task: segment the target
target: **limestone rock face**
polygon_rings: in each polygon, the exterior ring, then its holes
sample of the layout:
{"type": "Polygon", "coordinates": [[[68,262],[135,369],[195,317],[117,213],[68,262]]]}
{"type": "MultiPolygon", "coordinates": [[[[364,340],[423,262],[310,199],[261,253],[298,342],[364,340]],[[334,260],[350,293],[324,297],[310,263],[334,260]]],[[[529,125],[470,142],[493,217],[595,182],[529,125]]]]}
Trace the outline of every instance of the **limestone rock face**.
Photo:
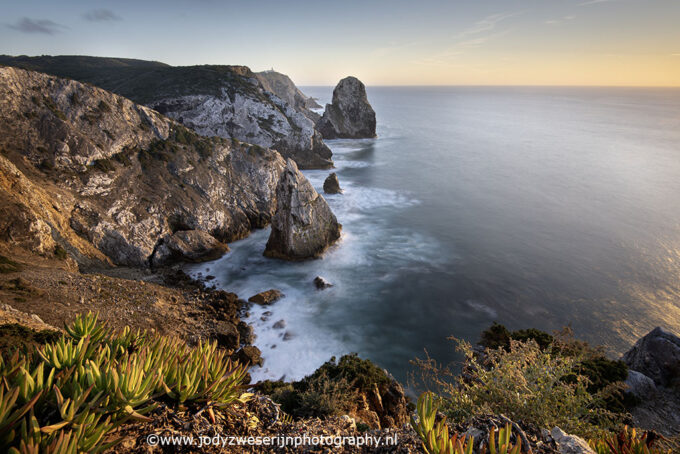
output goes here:
{"type": "Polygon", "coordinates": [[[560,454],[597,454],[590,447],[587,442],[578,436],[567,434],[558,427],[554,427],[550,434],[557,444],[560,454]]]}
{"type": "Polygon", "coordinates": [[[332,104],[327,104],[323,116],[315,126],[325,139],[348,138],[376,138],[376,118],[375,113],[368,101],[364,84],[356,78],[350,76],[341,80],[333,91],[332,104]]]}
{"type": "Polygon", "coordinates": [[[318,257],[332,244],[340,237],[341,227],[324,198],[318,194],[311,184],[298,169],[296,164],[289,158],[276,190],[277,207],[272,223],[272,229],[264,254],[269,257],[291,260],[301,260],[318,257]]]}
{"type": "Polygon", "coordinates": [[[299,90],[288,76],[271,70],[255,73],[257,78],[265,89],[274,94],[311,120],[315,122],[320,119],[320,115],[310,110],[311,109],[323,107],[312,98],[305,95],[299,90]]]}
{"type": "Polygon", "coordinates": [[[323,185],[323,189],[325,193],[330,194],[337,194],[343,192],[340,186],[337,174],[333,172],[326,178],[323,185]]]}
{"type": "MultiPolygon", "coordinates": [[[[154,62],[136,60],[73,56],[47,57],[12,57],[0,56],[1,63],[25,68],[89,83],[128,98],[136,103],[149,107],[208,137],[218,136],[276,150],[285,157],[293,158],[301,168],[329,168],[333,166],[331,150],[323,143],[322,136],[315,130],[316,114],[298,107],[298,91],[286,76],[278,77],[260,77],[244,66],[208,65],[176,67],[154,62]],[[264,80],[269,88],[262,86],[264,80]]],[[[108,130],[118,137],[115,131],[106,126],[108,130]]]]}
{"type": "Polygon", "coordinates": [[[151,258],[151,264],[155,266],[161,266],[179,261],[192,262],[198,262],[214,260],[225,254],[229,249],[227,245],[217,240],[208,233],[198,230],[182,230],[166,236],[155,250],[151,258]]]}
{"type": "Polygon", "coordinates": [[[641,399],[649,400],[655,397],[657,393],[656,386],[653,380],[640,372],[633,370],[629,370],[627,379],[626,379],[625,383],[628,387],[626,391],[641,399]]]}
{"type": "Polygon", "coordinates": [[[58,243],[80,264],[111,263],[145,267],[163,239],[178,231],[201,230],[223,244],[245,237],[252,229],[267,226],[276,208],[275,191],[286,162],[276,151],[221,138],[205,138],[155,111],[109,92],[74,81],[9,67],[0,67],[0,182],[0,208],[12,216],[0,221],[0,238],[39,253],[51,253],[58,243]]]}
{"type": "Polygon", "coordinates": [[[622,358],[629,368],[645,375],[653,380],[656,385],[666,387],[674,387],[680,384],[680,337],[673,334],[661,328],[657,327],[645,336],[639,339],[636,343],[622,358]]]}

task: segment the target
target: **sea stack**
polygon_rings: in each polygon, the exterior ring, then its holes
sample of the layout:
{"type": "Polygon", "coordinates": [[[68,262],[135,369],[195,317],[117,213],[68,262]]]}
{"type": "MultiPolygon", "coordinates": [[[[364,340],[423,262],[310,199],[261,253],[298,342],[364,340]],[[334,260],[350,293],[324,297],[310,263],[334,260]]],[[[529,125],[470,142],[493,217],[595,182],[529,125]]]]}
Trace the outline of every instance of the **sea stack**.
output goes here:
{"type": "Polygon", "coordinates": [[[327,104],[323,115],[315,127],[322,135],[324,139],[349,138],[376,138],[376,115],[368,101],[364,84],[355,77],[350,76],[343,79],[335,87],[331,104],[327,104]]]}
{"type": "Polygon", "coordinates": [[[302,260],[319,257],[324,251],[340,237],[341,227],[324,198],[318,194],[311,184],[302,174],[293,160],[288,159],[276,189],[277,208],[272,221],[272,230],[263,255],[270,257],[291,260],[302,260]]]}
{"type": "Polygon", "coordinates": [[[334,171],[326,178],[323,185],[323,189],[325,193],[330,194],[338,194],[344,191],[341,189],[337,175],[334,171]]]}

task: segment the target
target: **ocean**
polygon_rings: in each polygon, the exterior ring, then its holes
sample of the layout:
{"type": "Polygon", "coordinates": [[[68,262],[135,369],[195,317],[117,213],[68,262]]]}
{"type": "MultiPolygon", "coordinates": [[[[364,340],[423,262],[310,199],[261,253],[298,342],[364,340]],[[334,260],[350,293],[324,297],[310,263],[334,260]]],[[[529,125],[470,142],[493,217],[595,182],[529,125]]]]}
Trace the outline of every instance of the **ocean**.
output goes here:
{"type": "MultiPolygon", "coordinates": [[[[332,357],[355,352],[387,369],[403,382],[411,368],[409,361],[426,353],[443,364],[457,359],[449,335],[474,342],[494,320],[514,329],[533,327],[549,331],[571,326],[577,338],[604,345],[613,357],[628,349],[634,340],[658,325],[680,333],[680,89],[503,87],[368,87],[368,97],[377,114],[378,139],[328,141],[344,194],[325,196],[343,227],[342,240],[319,260],[293,264],[263,257],[268,228],[230,245],[232,251],[218,261],[188,267],[191,274],[214,275],[216,284],[245,298],[271,288],[280,289],[286,297],[269,307],[253,306],[247,319],[253,326],[266,363],[252,371],[253,379],[300,379],[332,357]],[[335,285],[331,289],[317,290],[312,280],[319,274],[335,285]]],[[[329,103],[333,87],[305,87],[303,92],[329,103]]],[[[304,171],[319,193],[328,171],[304,171]]]]}

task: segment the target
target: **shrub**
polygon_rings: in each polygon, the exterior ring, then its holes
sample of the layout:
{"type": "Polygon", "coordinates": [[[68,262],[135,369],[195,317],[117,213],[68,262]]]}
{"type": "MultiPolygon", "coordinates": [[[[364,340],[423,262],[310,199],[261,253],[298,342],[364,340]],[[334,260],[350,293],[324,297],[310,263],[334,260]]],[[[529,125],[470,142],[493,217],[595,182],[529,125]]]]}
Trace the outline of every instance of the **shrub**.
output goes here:
{"type": "Polygon", "coordinates": [[[441,369],[431,359],[415,361],[442,393],[442,406],[448,415],[458,421],[463,421],[480,414],[503,414],[511,418],[533,423],[543,427],[559,426],[568,431],[584,435],[596,433],[601,429],[616,427],[621,417],[602,408],[603,395],[588,393],[589,380],[578,372],[579,358],[557,355],[543,349],[533,340],[525,342],[511,340],[509,349],[486,350],[485,356],[481,358],[476,355],[469,343],[458,341],[458,349],[465,357],[463,374],[454,375],[446,369],[441,369]]]}
{"type": "Polygon", "coordinates": [[[5,274],[17,272],[21,271],[22,268],[20,264],[13,260],[7,257],[0,255],[0,274],[5,274]]]}
{"type": "Polygon", "coordinates": [[[61,245],[57,244],[55,247],[54,252],[55,257],[60,260],[64,260],[68,257],[68,253],[67,252],[61,245]]]}
{"type": "Polygon", "coordinates": [[[383,370],[368,360],[362,359],[355,354],[342,356],[338,362],[334,356],[312,374],[299,381],[288,383],[266,381],[257,386],[261,393],[270,395],[275,402],[279,403],[285,412],[295,417],[324,417],[344,414],[352,411],[356,405],[359,392],[369,390],[374,384],[378,386],[389,383],[389,378],[383,370]]]}
{"type": "Polygon", "coordinates": [[[248,399],[250,395],[241,393],[246,372],[246,367],[232,364],[225,351],[218,349],[215,343],[201,342],[193,348],[180,341],[144,331],[133,332],[129,327],[120,332],[113,332],[93,314],[86,314],[66,327],[66,334],[28,352],[16,350],[8,359],[0,357],[0,449],[4,452],[85,452],[106,450],[119,440],[104,443],[113,429],[126,421],[143,419],[161,401],[179,406],[198,405],[209,409],[228,406],[248,399]]]}

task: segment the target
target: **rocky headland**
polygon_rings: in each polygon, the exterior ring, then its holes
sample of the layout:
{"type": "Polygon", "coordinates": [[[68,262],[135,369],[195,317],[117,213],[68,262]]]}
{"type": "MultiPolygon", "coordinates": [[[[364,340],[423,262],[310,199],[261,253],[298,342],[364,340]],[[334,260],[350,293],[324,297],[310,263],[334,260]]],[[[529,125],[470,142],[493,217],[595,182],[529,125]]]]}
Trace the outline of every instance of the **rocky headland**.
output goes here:
{"type": "Polygon", "coordinates": [[[359,79],[350,76],[343,79],[338,83],[333,92],[332,102],[326,106],[322,117],[315,126],[325,139],[349,138],[351,139],[376,137],[376,115],[367,98],[365,86],[359,79]]]}
{"type": "Polygon", "coordinates": [[[244,66],[224,66],[208,65],[185,67],[175,67],[156,62],[124,59],[73,56],[43,57],[22,57],[0,56],[0,63],[37,71],[90,83],[149,107],[183,124],[201,135],[234,138],[247,143],[276,150],[284,156],[294,159],[301,169],[333,167],[332,154],[315,128],[317,115],[304,106],[312,105],[309,99],[291,87],[290,79],[277,73],[257,74],[244,66]]]}

